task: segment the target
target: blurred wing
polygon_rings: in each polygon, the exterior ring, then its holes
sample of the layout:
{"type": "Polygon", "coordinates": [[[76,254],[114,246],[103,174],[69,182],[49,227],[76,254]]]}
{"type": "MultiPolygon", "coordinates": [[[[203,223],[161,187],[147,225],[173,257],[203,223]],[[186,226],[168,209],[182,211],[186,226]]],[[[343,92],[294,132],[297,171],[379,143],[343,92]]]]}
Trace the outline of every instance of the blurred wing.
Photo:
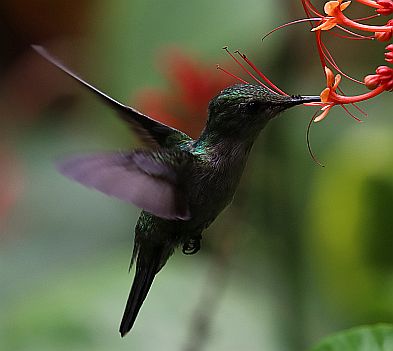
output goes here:
{"type": "Polygon", "coordinates": [[[72,157],[58,164],[58,170],[66,176],[88,187],[93,188],[107,195],[112,196],[133,204],[159,217],[167,219],[179,219],[186,220],[190,218],[188,203],[181,184],[182,174],[186,167],[186,162],[180,158],[185,155],[168,155],[163,152],[136,151],[131,153],[104,153],[92,155],[84,155],[72,157]],[[163,161],[167,158],[171,159],[171,163],[163,161]],[[177,161],[175,156],[180,157],[177,161]]]}
{"type": "Polygon", "coordinates": [[[191,140],[191,138],[185,134],[173,128],[154,120],[146,115],[131,107],[125,105],[117,101],[104,93],[84,80],[64,65],[57,59],[50,54],[43,46],[32,45],[32,47],[37,53],[74,79],[82,85],[87,88],[102,100],[106,104],[110,106],[119,113],[120,118],[127,123],[145,145],[151,147],[164,147],[169,146],[175,140],[191,140]]]}

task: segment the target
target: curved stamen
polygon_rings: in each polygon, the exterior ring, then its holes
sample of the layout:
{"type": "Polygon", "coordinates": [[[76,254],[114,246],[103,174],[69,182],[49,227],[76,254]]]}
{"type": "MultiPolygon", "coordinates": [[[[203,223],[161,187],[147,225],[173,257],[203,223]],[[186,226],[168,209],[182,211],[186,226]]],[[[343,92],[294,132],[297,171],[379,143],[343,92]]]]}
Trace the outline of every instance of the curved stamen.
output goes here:
{"type": "Polygon", "coordinates": [[[389,32],[393,31],[393,26],[383,26],[367,25],[356,22],[352,20],[347,17],[340,11],[339,10],[335,18],[339,21],[338,22],[349,27],[360,30],[364,31],[373,32],[389,32]]]}
{"type": "Polygon", "coordinates": [[[340,105],[348,115],[354,119],[358,122],[363,122],[363,121],[350,112],[345,106],[346,105],[341,104],[340,105]]]}
{"type": "MultiPolygon", "coordinates": [[[[337,28],[349,34],[350,34],[355,37],[361,39],[373,40],[375,38],[372,36],[365,36],[351,31],[339,25],[336,25],[337,28]]],[[[354,37],[353,39],[355,39],[354,37]]]]}
{"type": "MultiPolygon", "coordinates": [[[[242,59],[256,72],[258,76],[262,78],[272,89],[276,90],[279,94],[288,96],[289,95],[280,89],[273,83],[268,79],[266,75],[265,75],[249,60],[245,54],[241,53],[237,50],[236,53],[239,54],[242,59]]],[[[265,84],[261,83],[262,85],[266,86],[265,84]]]]}
{"type": "MultiPolygon", "coordinates": [[[[351,103],[351,105],[355,108],[362,114],[366,117],[369,115],[363,110],[355,103],[351,103]]],[[[339,87],[337,87],[337,89],[340,93],[342,95],[346,96],[346,95],[343,90],[339,87]]]]}
{"type": "MultiPolygon", "coordinates": [[[[263,86],[265,86],[265,84],[255,76],[252,72],[247,69],[248,74],[259,84],[263,86]]],[[[238,54],[244,61],[244,58],[240,52],[238,51],[240,50],[236,50],[234,53],[238,54]]],[[[247,60],[246,63],[248,63],[247,60]]]]}
{"type": "Polygon", "coordinates": [[[359,18],[354,19],[354,21],[359,22],[359,21],[363,21],[372,19],[382,16],[379,14],[375,14],[370,16],[359,18]]]}
{"type": "Polygon", "coordinates": [[[324,16],[320,14],[315,6],[308,0],[302,0],[302,4],[305,11],[309,16],[309,12],[311,12],[320,17],[322,17],[324,16]]]}
{"type": "Polygon", "coordinates": [[[317,115],[318,111],[316,111],[310,120],[307,126],[306,135],[306,139],[308,151],[311,157],[315,163],[322,167],[325,167],[318,159],[314,153],[311,146],[310,137],[311,127],[317,115]]]}
{"type": "Polygon", "coordinates": [[[263,36],[261,40],[262,41],[273,33],[281,29],[295,24],[307,22],[312,21],[318,21],[318,22],[322,20],[322,18],[306,18],[304,19],[300,19],[289,22],[279,26],[275,28],[263,36]]]}
{"type": "Polygon", "coordinates": [[[330,31],[329,34],[342,39],[357,40],[374,40],[375,38],[375,36],[371,36],[363,38],[361,38],[350,36],[344,35],[330,31]]]}
{"type": "Polygon", "coordinates": [[[354,82],[359,84],[364,85],[364,82],[363,82],[352,77],[348,75],[341,70],[336,62],[328,49],[325,44],[322,43],[322,49],[326,59],[329,64],[334,68],[341,74],[348,79],[354,82]]]}
{"type": "Polygon", "coordinates": [[[261,85],[263,86],[273,93],[277,94],[276,92],[264,84],[253,75],[238,59],[229,51],[227,46],[223,48],[230,57],[244,70],[247,74],[261,85]]]}
{"type": "Polygon", "coordinates": [[[236,79],[245,84],[250,84],[250,83],[235,75],[223,68],[218,64],[217,63],[216,67],[219,71],[220,70],[226,74],[236,79]]]}

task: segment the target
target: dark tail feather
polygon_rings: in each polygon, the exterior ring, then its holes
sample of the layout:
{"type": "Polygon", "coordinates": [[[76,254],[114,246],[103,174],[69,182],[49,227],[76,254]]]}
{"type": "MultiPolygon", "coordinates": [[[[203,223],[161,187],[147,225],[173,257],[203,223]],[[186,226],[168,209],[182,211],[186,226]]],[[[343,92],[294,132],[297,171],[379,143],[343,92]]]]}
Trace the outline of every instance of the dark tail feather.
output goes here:
{"type": "Polygon", "coordinates": [[[136,266],[136,271],[134,279],[123,316],[119,330],[122,337],[126,335],[132,328],[141,307],[146,297],[155,277],[156,273],[159,271],[162,253],[161,250],[156,250],[159,252],[149,253],[148,259],[139,253],[136,266]]]}

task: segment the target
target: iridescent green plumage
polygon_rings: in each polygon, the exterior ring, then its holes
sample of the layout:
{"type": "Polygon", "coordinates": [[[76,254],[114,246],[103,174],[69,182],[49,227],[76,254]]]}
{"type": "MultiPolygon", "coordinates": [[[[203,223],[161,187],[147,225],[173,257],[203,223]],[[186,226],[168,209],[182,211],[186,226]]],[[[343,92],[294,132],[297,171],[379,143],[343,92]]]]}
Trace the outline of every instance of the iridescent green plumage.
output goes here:
{"type": "Polygon", "coordinates": [[[132,327],[155,276],[165,264],[177,247],[182,247],[184,253],[191,254],[198,251],[203,232],[232,200],[254,141],[268,121],[287,108],[307,102],[319,101],[319,97],[284,96],[273,93],[263,87],[249,84],[235,85],[224,90],[211,100],[208,109],[208,118],[205,129],[197,140],[192,139],[183,133],[153,120],[134,109],[120,103],[106,95],[80,78],[46,52],[42,47],[33,47],[37,52],[96,94],[118,112],[123,120],[140,136],[146,148],[129,152],[79,156],[69,159],[59,165],[60,171],[67,176],[87,186],[135,204],[143,209],[136,226],[132,262],[136,260],[136,272],[120,327],[120,332],[123,337],[132,327]]]}

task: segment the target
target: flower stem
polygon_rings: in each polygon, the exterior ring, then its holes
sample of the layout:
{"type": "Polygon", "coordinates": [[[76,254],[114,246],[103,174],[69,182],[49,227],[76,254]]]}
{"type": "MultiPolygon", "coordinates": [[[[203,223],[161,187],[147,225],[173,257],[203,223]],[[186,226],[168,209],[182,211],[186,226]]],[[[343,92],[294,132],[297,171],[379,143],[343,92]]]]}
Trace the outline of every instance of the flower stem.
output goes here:
{"type": "Polygon", "coordinates": [[[333,101],[338,104],[348,104],[360,102],[369,99],[373,98],[385,91],[386,91],[386,87],[384,84],[379,86],[371,91],[367,93],[355,96],[344,96],[333,93],[331,95],[332,101],[333,101]]]}
{"type": "Polygon", "coordinates": [[[353,21],[347,17],[340,11],[339,11],[336,17],[337,20],[342,24],[352,28],[364,31],[373,32],[389,32],[393,31],[393,26],[381,26],[367,25],[363,24],[353,21]]]}
{"type": "Polygon", "coordinates": [[[368,6],[379,9],[379,8],[383,7],[382,6],[378,4],[374,1],[366,0],[356,0],[356,1],[365,5],[368,6]]]}

